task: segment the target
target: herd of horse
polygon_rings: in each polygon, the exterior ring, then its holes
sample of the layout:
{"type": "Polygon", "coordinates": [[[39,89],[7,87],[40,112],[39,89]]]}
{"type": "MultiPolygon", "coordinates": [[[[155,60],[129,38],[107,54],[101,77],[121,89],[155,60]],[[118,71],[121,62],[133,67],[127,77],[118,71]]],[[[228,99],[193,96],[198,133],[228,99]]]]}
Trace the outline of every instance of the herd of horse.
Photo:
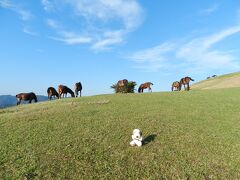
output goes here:
{"type": "MultiPolygon", "coordinates": [[[[52,100],[53,97],[56,98],[60,99],[66,97],[68,92],[70,95],[71,93],[71,97],[78,97],[80,91],[80,98],[81,96],[82,86],[81,82],[77,82],[79,83],[75,83],[74,90],[75,88],[75,95],[74,92],[68,87],[63,85],[59,85],[58,88],[58,92],[54,87],[50,87],[47,89],[48,99],[51,100],[52,100]]],[[[16,95],[17,103],[18,106],[20,104],[22,100],[25,101],[29,101],[29,103],[31,103],[33,99],[36,103],[38,101],[36,96],[35,93],[31,92],[29,93],[21,93],[16,95]]]]}
{"type": "MultiPolygon", "coordinates": [[[[77,82],[74,87],[75,91],[75,93],[68,87],[64,85],[59,85],[58,88],[58,92],[54,87],[50,87],[47,89],[48,99],[51,100],[52,100],[53,97],[59,99],[66,97],[68,92],[71,96],[72,97],[78,97],[78,94],[81,98],[82,85],[81,82],[77,82]],[[79,93],[80,91],[80,95],[79,93]]],[[[190,90],[190,86],[189,85],[190,81],[194,81],[195,80],[188,76],[183,78],[179,81],[176,81],[172,83],[172,91],[180,91],[183,85],[185,90],[189,91],[190,90]]],[[[17,103],[18,106],[20,104],[22,100],[27,101],[30,103],[31,103],[33,99],[36,103],[37,101],[38,103],[37,96],[32,92],[28,93],[21,93],[16,95],[17,103]]],[[[143,93],[144,89],[148,89],[148,91],[152,92],[151,85],[153,85],[154,84],[150,82],[146,82],[142,84],[141,83],[138,89],[138,93],[143,93]]],[[[124,79],[123,80],[119,80],[117,83],[118,86],[127,86],[128,84],[128,80],[124,79]]]]}

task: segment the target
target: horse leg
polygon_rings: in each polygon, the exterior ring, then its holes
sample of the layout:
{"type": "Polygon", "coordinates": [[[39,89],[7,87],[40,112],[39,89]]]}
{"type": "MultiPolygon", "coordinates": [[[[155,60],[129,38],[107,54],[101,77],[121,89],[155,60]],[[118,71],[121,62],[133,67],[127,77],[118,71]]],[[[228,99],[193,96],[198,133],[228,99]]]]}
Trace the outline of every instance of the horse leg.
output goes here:
{"type": "Polygon", "coordinates": [[[81,96],[81,90],[80,92],[80,98],[81,96]]]}
{"type": "Polygon", "coordinates": [[[17,99],[17,105],[19,105],[21,103],[21,99],[17,99]]]}
{"type": "Polygon", "coordinates": [[[151,86],[150,88],[149,86],[149,91],[152,92],[151,86]]]}
{"type": "Polygon", "coordinates": [[[187,83],[187,90],[189,91],[190,90],[189,83],[187,83]]]}
{"type": "Polygon", "coordinates": [[[31,104],[32,100],[31,98],[29,101],[29,104],[31,104]]]}
{"type": "Polygon", "coordinates": [[[76,97],[78,97],[78,90],[75,90],[76,97]]]}

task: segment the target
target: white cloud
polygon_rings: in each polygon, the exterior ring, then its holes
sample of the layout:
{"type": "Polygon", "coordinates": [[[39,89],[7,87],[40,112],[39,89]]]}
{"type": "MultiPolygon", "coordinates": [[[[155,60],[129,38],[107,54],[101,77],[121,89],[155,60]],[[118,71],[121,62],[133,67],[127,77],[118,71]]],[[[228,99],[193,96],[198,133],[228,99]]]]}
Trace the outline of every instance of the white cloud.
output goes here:
{"type": "MultiPolygon", "coordinates": [[[[52,1],[46,0],[42,0],[42,4],[44,9],[50,13],[57,13],[60,15],[64,14],[65,18],[69,20],[69,22],[65,22],[58,19],[59,23],[57,25],[57,19],[51,19],[51,21],[48,20],[48,25],[55,30],[59,37],[54,39],[63,39],[64,37],[59,35],[63,32],[73,32],[79,36],[86,36],[91,39],[90,44],[91,48],[95,50],[100,50],[107,49],[121,43],[125,40],[127,34],[133,31],[142,23],[143,19],[143,11],[137,0],[80,0],[58,0],[52,1]],[[67,23],[74,24],[76,26],[68,26],[67,23]],[[67,14],[65,11],[66,6],[69,12],[67,14]],[[49,9],[55,9],[55,11],[49,12],[49,9]],[[61,28],[59,25],[61,22],[61,28]]],[[[76,43],[67,43],[70,44],[78,44],[76,43]]]]}
{"type": "Polygon", "coordinates": [[[215,46],[216,45],[224,40],[228,37],[238,33],[240,33],[240,26],[232,26],[214,34],[208,36],[202,37],[198,37],[194,38],[189,41],[180,44],[179,42],[171,43],[163,43],[157,46],[136,52],[129,56],[130,60],[135,62],[138,66],[142,67],[149,71],[152,69],[153,71],[160,70],[164,70],[173,69],[171,65],[176,65],[189,70],[193,69],[197,70],[218,69],[227,69],[236,70],[240,68],[240,65],[236,58],[231,51],[225,51],[217,49],[215,46]]]}
{"type": "Polygon", "coordinates": [[[29,27],[24,27],[23,30],[23,32],[29,35],[33,36],[37,36],[38,34],[30,29],[29,27]]]}
{"type": "Polygon", "coordinates": [[[218,4],[213,4],[213,5],[207,8],[200,11],[200,14],[203,15],[209,15],[213,13],[218,10],[219,6],[218,4]]]}
{"type": "Polygon", "coordinates": [[[96,50],[101,50],[108,49],[109,46],[117,44],[123,42],[123,37],[125,32],[121,31],[108,31],[110,32],[105,32],[103,36],[104,36],[104,38],[100,40],[93,44],[92,48],[96,50]]]}
{"type": "Polygon", "coordinates": [[[52,19],[47,19],[47,21],[46,21],[49,27],[53,28],[54,29],[60,29],[61,28],[57,21],[56,21],[52,19]]]}
{"type": "Polygon", "coordinates": [[[81,44],[87,44],[91,42],[92,41],[91,37],[84,36],[69,32],[62,31],[60,32],[59,33],[60,37],[51,37],[51,39],[52,39],[63,42],[70,45],[81,44]]]}
{"type": "Polygon", "coordinates": [[[53,4],[48,0],[42,0],[42,4],[44,8],[45,11],[52,11],[54,8],[53,4]]]}
{"type": "Polygon", "coordinates": [[[32,13],[26,10],[21,9],[17,9],[18,14],[20,15],[22,20],[26,21],[31,19],[32,17],[33,19],[33,15],[31,14],[32,13]]]}
{"type": "Polygon", "coordinates": [[[125,27],[126,30],[131,30],[136,27],[141,23],[142,17],[141,18],[142,13],[142,9],[136,0],[91,0],[93,1],[85,0],[72,0],[70,1],[65,1],[67,2],[72,5],[72,6],[75,10],[75,13],[80,16],[82,16],[88,19],[97,19],[103,21],[118,20],[122,22],[125,27]]]}
{"type": "Polygon", "coordinates": [[[237,33],[240,33],[240,26],[232,26],[210,36],[200,38],[196,38],[186,43],[180,47],[177,51],[176,56],[178,59],[182,59],[188,62],[192,62],[196,65],[207,68],[215,68],[213,69],[228,67],[239,67],[238,63],[235,62],[235,58],[231,53],[218,50],[213,48],[214,45],[220,42],[226,38],[237,33]]]}
{"type": "Polygon", "coordinates": [[[133,53],[129,58],[136,62],[142,63],[147,62],[161,62],[166,60],[166,53],[173,51],[175,49],[175,45],[172,43],[167,42],[160,45],[156,46],[152,48],[147,49],[133,53]]]}
{"type": "Polygon", "coordinates": [[[31,19],[32,17],[33,19],[33,16],[31,12],[22,8],[17,5],[13,4],[10,0],[0,0],[0,7],[2,7],[13,11],[20,15],[20,17],[23,21],[27,21],[31,19]]]}
{"type": "Polygon", "coordinates": [[[7,8],[11,8],[12,6],[11,2],[8,0],[0,0],[0,7],[7,8]]]}

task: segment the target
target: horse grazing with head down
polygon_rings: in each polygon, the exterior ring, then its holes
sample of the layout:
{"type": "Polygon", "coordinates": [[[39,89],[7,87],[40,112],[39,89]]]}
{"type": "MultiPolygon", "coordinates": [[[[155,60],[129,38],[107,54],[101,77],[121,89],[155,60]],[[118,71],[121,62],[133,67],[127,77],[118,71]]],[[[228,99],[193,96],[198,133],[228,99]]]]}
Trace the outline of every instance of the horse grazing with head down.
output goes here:
{"type": "Polygon", "coordinates": [[[185,90],[188,90],[189,92],[190,88],[189,85],[190,81],[194,81],[194,79],[192,79],[192,78],[187,76],[187,77],[182,78],[180,81],[180,89],[181,91],[181,86],[184,85],[184,90],[185,88],[185,85],[187,85],[187,89],[185,90]]]}
{"type": "Polygon", "coordinates": [[[47,90],[48,95],[48,99],[51,100],[53,95],[54,98],[56,96],[58,99],[59,97],[59,95],[55,88],[51,87],[50,86],[47,90]]]}
{"type": "Polygon", "coordinates": [[[35,103],[36,102],[38,102],[37,98],[35,94],[36,93],[31,92],[29,93],[21,93],[16,95],[17,103],[18,106],[21,102],[21,100],[28,101],[29,101],[30,104],[34,98],[35,103]]]}
{"type": "Polygon", "coordinates": [[[178,91],[180,90],[180,82],[176,81],[172,83],[172,91],[175,91],[173,90],[178,91]]]}
{"type": "Polygon", "coordinates": [[[150,82],[146,82],[146,83],[141,84],[138,89],[139,94],[140,93],[143,93],[143,90],[147,88],[148,88],[148,90],[152,92],[151,85],[152,85],[154,84],[150,82]]]}
{"type": "Polygon", "coordinates": [[[76,97],[78,97],[78,93],[80,90],[80,98],[81,96],[82,86],[81,82],[77,82],[79,83],[75,83],[75,93],[76,97]]]}
{"type": "Polygon", "coordinates": [[[71,97],[75,97],[74,93],[71,89],[66,86],[62,85],[60,85],[59,84],[58,89],[59,96],[60,100],[63,93],[63,99],[65,94],[65,98],[66,97],[68,92],[69,93],[71,94],[71,97]]]}

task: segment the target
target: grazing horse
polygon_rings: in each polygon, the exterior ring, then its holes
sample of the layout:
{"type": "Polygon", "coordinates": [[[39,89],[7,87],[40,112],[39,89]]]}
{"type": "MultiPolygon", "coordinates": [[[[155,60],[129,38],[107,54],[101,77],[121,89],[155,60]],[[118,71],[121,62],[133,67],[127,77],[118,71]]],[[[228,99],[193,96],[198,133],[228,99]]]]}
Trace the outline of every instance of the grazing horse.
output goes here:
{"type": "Polygon", "coordinates": [[[150,86],[154,84],[150,82],[146,82],[146,83],[141,84],[138,89],[139,94],[140,93],[143,93],[143,90],[147,88],[148,88],[148,90],[152,92],[152,90],[150,86]]]}
{"type": "Polygon", "coordinates": [[[78,97],[78,93],[80,90],[80,98],[81,96],[82,86],[81,82],[77,82],[79,83],[75,83],[75,93],[76,97],[78,97]]]}
{"type": "Polygon", "coordinates": [[[70,93],[72,97],[75,97],[74,93],[71,89],[66,86],[63,85],[59,85],[58,88],[58,89],[59,96],[60,100],[63,93],[63,99],[65,94],[65,98],[67,95],[67,93],[70,93]]]}
{"type": "Polygon", "coordinates": [[[29,93],[21,93],[16,95],[17,103],[18,106],[21,102],[21,100],[28,101],[29,101],[30,104],[34,98],[35,103],[36,102],[38,102],[37,98],[35,94],[36,93],[31,92],[29,93]]]}
{"type": "Polygon", "coordinates": [[[51,87],[50,86],[47,90],[48,95],[48,99],[51,100],[53,95],[54,98],[56,96],[58,99],[59,97],[59,95],[55,88],[51,87]]]}
{"type": "Polygon", "coordinates": [[[184,85],[184,89],[185,89],[185,85],[187,85],[187,89],[189,92],[190,89],[189,84],[190,80],[193,81],[195,80],[190,77],[185,77],[181,79],[180,82],[180,89],[178,90],[181,90],[182,85],[184,85]]]}
{"type": "Polygon", "coordinates": [[[172,91],[176,90],[175,91],[177,90],[178,92],[180,89],[180,82],[178,81],[176,81],[172,83],[172,91]]]}

